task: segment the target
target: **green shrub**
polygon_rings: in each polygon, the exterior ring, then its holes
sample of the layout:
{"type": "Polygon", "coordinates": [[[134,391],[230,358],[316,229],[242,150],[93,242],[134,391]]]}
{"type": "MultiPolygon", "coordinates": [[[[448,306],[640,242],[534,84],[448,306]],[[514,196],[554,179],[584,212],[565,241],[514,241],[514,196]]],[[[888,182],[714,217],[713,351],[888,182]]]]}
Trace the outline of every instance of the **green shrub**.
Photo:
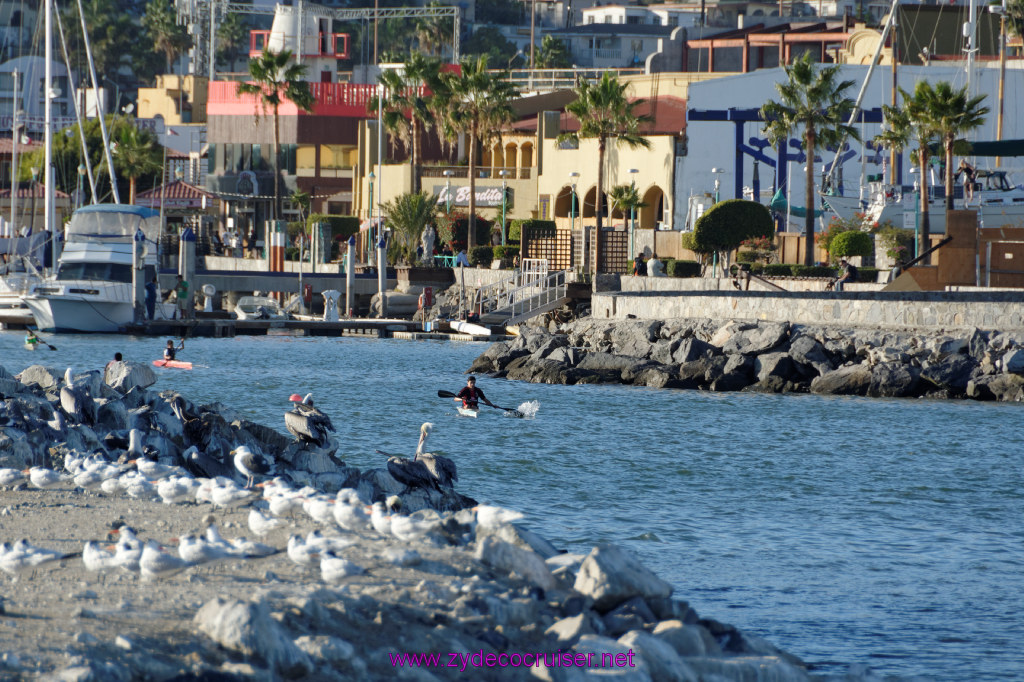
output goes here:
{"type": "Polygon", "coordinates": [[[697,220],[694,231],[695,244],[701,252],[729,252],[738,248],[742,242],[749,239],[774,236],[774,227],[769,209],[756,202],[740,199],[732,199],[716,203],[697,220]]]}
{"type": "Polygon", "coordinates": [[[792,274],[797,277],[830,278],[834,276],[835,272],[833,268],[826,266],[791,265],[792,274]]]}
{"type": "Polygon", "coordinates": [[[909,256],[913,251],[915,236],[913,230],[896,227],[887,221],[877,228],[875,233],[879,244],[885,251],[886,255],[893,260],[901,260],[905,262],[909,260],[909,256]]]}
{"type": "Polygon", "coordinates": [[[736,255],[736,262],[741,263],[751,263],[758,262],[760,258],[760,253],[753,251],[738,251],[736,255]]]}
{"type": "Polygon", "coordinates": [[[298,247],[288,246],[285,251],[285,259],[289,261],[297,261],[299,258],[299,254],[300,250],[298,247]]]}
{"type": "Polygon", "coordinates": [[[749,267],[750,267],[751,274],[758,275],[763,275],[766,264],[759,262],[751,263],[749,267]]]}
{"type": "Polygon", "coordinates": [[[701,267],[698,262],[690,260],[680,260],[672,259],[666,263],[666,275],[672,277],[699,277],[701,273],[701,267]]]}
{"type": "Polygon", "coordinates": [[[877,282],[878,273],[878,269],[873,267],[862,267],[858,269],[858,282],[866,282],[870,283],[877,282]]]}
{"type": "Polygon", "coordinates": [[[833,248],[833,242],[840,234],[844,234],[848,232],[861,231],[864,221],[864,215],[860,213],[856,213],[853,218],[848,219],[834,218],[830,221],[825,231],[816,234],[815,239],[817,246],[829,254],[830,259],[834,257],[833,248]]]}
{"type": "Polygon", "coordinates": [[[528,231],[535,236],[553,236],[556,228],[555,222],[550,220],[528,219],[519,219],[511,221],[507,240],[521,242],[523,232],[528,231]],[[539,230],[540,235],[536,234],[539,230]]]}
{"type": "Polygon", "coordinates": [[[478,267],[489,267],[494,257],[492,246],[477,246],[472,248],[468,255],[471,266],[478,267]]]}
{"type": "Polygon", "coordinates": [[[830,256],[833,260],[843,257],[861,256],[867,258],[872,256],[874,251],[874,239],[869,233],[858,230],[850,230],[838,234],[831,240],[829,251],[830,256]]]}
{"type": "Polygon", "coordinates": [[[763,275],[767,277],[775,277],[792,276],[793,272],[790,264],[766,264],[763,269],[763,275]]]}
{"type": "Polygon", "coordinates": [[[505,245],[507,246],[497,246],[493,247],[493,258],[501,261],[503,267],[510,267],[512,260],[521,252],[518,246],[505,245]]]}

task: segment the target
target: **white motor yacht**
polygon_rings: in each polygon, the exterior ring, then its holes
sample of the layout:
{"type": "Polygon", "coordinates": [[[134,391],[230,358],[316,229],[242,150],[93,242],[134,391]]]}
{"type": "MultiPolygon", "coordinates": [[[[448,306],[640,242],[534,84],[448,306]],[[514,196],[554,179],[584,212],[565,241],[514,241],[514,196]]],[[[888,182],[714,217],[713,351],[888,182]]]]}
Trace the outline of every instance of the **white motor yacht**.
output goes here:
{"type": "MultiPolygon", "coordinates": [[[[67,228],[67,236],[56,274],[33,286],[22,298],[30,310],[39,329],[48,332],[118,332],[133,322],[132,255],[134,234],[141,229],[148,245],[155,244],[159,231],[159,213],[153,209],[121,204],[100,204],[83,207],[74,213],[67,228]]],[[[148,248],[144,260],[149,272],[155,272],[156,260],[155,248],[148,248]]],[[[161,317],[171,318],[173,305],[159,304],[161,317]]]]}

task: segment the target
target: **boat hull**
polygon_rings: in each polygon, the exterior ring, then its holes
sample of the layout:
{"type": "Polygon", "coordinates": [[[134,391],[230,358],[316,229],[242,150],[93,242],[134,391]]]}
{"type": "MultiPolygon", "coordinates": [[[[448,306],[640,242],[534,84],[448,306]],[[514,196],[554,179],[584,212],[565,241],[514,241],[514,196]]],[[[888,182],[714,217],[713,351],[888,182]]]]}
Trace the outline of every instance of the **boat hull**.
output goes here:
{"type": "Polygon", "coordinates": [[[463,407],[458,407],[457,410],[461,416],[477,418],[479,410],[472,409],[463,407]]]}
{"type": "Polygon", "coordinates": [[[192,370],[193,366],[191,362],[184,361],[168,360],[160,359],[158,360],[154,360],[152,364],[157,367],[192,370]]]}
{"type": "MultiPolygon", "coordinates": [[[[30,294],[23,297],[24,302],[31,312],[39,329],[45,332],[56,333],[111,333],[120,331],[133,322],[133,311],[130,303],[120,297],[115,298],[83,295],[50,295],[30,294]]],[[[124,298],[127,298],[128,286],[124,285],[124,298]]]]}

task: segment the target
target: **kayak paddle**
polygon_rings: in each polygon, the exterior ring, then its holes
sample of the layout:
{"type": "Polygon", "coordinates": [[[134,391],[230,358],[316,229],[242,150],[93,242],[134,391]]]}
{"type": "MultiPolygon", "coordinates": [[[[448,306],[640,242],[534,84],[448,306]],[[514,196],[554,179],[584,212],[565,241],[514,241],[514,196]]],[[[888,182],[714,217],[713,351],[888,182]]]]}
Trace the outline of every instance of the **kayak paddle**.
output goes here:
{"type": "Polygon", "coordinates": [[[38,338],[41,343],[49,348],[49,350],[53,351],[57,351],[56,347],[48,343],[36,334],[36,338],[38,338]]]}
{"type": "MultiPolygon", "coordinates": [[[[488,405],[491,407],[505,411],[513,414],[517,417],[523,417],[524,415],[516,409],[497,406],[495,405],[488,405]]],[[[437,395],[442,398],[458,398],[458,396],[450,391],[438,390],[437,395]]]]}

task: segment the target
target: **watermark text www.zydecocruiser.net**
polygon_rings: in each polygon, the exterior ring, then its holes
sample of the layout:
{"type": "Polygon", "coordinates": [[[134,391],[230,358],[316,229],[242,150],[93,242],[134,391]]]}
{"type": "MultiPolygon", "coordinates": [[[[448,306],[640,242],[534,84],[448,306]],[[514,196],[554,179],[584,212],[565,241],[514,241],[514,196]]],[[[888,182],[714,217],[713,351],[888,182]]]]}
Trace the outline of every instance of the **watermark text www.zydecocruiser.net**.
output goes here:
{"type": "Polygon", "coordinates": [[[388,653],[392,667],[437,668],[454,668],[464,672],[469,668],[496,667],[549,667],[614,668],[635,667],[634,652],[611,654],[564,652],[560,650],[555,652],[493,653],[485,653],[481,650],[475,653],[458,652],[440,653],[388,653]]]}

